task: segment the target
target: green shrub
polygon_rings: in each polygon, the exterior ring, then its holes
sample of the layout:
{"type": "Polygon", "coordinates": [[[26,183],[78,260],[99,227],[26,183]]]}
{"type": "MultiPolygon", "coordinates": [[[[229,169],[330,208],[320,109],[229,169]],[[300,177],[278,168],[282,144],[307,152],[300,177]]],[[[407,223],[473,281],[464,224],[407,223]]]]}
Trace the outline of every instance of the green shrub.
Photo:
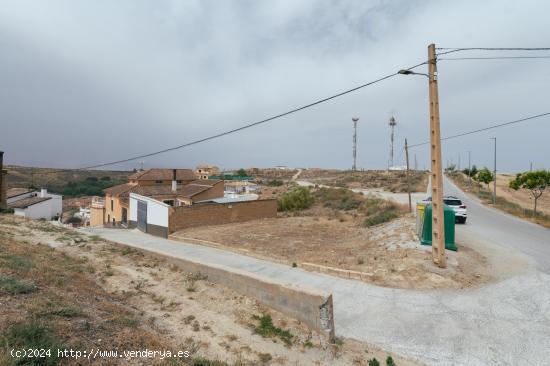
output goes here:
{"type": "Polygon", "coordinates": [[[276,180],[270,180],[265,184],[268,186],[281,186],[285,183],[281,180],[280,180],[274,179],[276,180]]]}
{"type": "Polygon", "coordinates": [[[310,207],[313,203],[314,199],[310,192],[307,188],[301,187],[295,187],[292,191],[285,193],[279,197],[278,202],[278,211],[295,211],[305,209],[310,207]]]}
{"type": "Polygon", "coordinates": [[[370,366],[380,366],[380,365],[379,361],[375,358],[374,358],[370,360],[369,359],[368,364],[370,366]]]}
{"type": "Polygon", "coordinates": [[[50,351],[50,356],[42,358],[17,358],[11,359],[11,365],[57,365],[59,361],[57,349],[63,348],[60,343],[56,338],[53,331],[48,327],[40,323],[34,321],[20,323],[13,325],[6,331],[5,338],[5,344],[6,348],[31,349],[42,349],[50,351]]]}
{"type": "Polygon", "coordinates": [[[398,217],[396,213],[392,211],[381,211],[365,218],[364,222],[364,226],[371,227],[369,226],[374,226],[379,224],[387,222],[397,217],[398,217]]]}
{"type": "Polygon", "coordinates": [[[389,366],[396,366],[396,365],[392,357],[390,356],[389,355],[386,359],[386,365],[389,366]]]}
{"type": "Polygon", "coordinates": [[[0,293],[4,292],[11,295],[24,294],[30,293],[36,291],[36,286],[32,283],[23,282],[8,276],[0,276],[0,293]]]}
{"type": "Polygon", "coordinates": [[[254,328],[254,333],[258,334],[265,338],[275,336],[279,337],[286,345],[291,345],[293,336],[288,330],[284,330],[273,325],[272,319],[270,315],[265,314],[261,316],[253,315],[252,319],[259,321],[260,325],[254,328]]]}
{"type": "Polygon", "coordinates": [[[399,217],[399,206],[395,203],[393,201],[385,200],[381,198],[373,196],[368,196],[362,206],[360,211],[364,213],[366,217],[363,224],[368,227],[380,224],[391,220],[395,218],[399,217]]]}

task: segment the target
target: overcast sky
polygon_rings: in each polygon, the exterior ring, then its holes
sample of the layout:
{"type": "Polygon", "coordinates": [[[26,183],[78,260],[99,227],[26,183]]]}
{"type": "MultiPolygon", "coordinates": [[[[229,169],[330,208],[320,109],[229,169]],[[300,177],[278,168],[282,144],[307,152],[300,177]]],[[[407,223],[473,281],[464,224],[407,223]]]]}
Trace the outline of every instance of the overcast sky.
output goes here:
{"type": "MultiPolygon", "coordinates": [[[[47,167],[79,167],[151,152],[211,135],[274,115],[361,84],[426,60],[429,42],[441,47],[550,47],[549,1],[366,1],[273,1],[97,1],[50,1],[1,0],[0,7],[0,150],[4,150],[6,163],[47,167]]],[[[395,164],[404,164],[404,137],[412,144],[428,140],[428,91],[426,78],[419,76],[399,76],[273,122],[196,146],[144,159],[144,167],[193,167],[200,163],[212,163],[224,168],[277,166],[350,168],[352,163],[352,116],[359,116],[357,166],[367,169],[386,168],[389,157],[389,117],[396,117],[395,164]]],[[[444,136],[550,111],[550,59],[439,61],[441,130],[444,136]]],[[[528,169],[532,161],[535,168],[550,168],[550,117],[444,142],[442,159],[466,166],[470,150],[473,164],[492,166],[493,156],[492,136],[497,136],[498,170],[512,172],[528,169]]],[[[411,165],[416,154],[419,168],[429,167],[428,146],[411,149],[411,165]]],[[[451,57],[489,56],[526,54],[469,51],[447,55],[451,57]]],[[[139,161],[109,167],[118,169],[139,167],[139,161]]],[[[424,65],[417,72],[428,72],[424,65]]]]}

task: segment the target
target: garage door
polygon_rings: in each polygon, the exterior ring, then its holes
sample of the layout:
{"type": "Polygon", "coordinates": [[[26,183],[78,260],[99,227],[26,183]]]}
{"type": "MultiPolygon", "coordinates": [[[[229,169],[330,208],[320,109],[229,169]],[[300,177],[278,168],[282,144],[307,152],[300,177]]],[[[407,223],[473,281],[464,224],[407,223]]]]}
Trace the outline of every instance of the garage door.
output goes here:
{"type": "Polygon", "coordinates": [[[147,232],[147,203],[143,201],[138,201],[137,212],[137,228],[144,232],[147,232]]]}

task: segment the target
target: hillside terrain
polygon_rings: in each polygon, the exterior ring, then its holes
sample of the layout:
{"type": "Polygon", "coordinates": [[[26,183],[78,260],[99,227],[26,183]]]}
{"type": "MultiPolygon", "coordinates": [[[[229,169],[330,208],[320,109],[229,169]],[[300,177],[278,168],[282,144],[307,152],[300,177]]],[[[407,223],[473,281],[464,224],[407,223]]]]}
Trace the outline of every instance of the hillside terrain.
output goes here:
{"type": "Polygon", "coordinates": [[[40,188],[45,188],[52,192],[74,197],[79,196],[84,196],[99,195],[103,189],[121,183],[126,182],[129,175],[134,173],[130,171],[90,170],[58,169],[52,168],[38,168],[7,165],[7,184],[8,188],[27,188],[31,187],[40,188]]]}
{"type": "MultiPolygon", "coordinates": [[[[30,220],[4,214],[0,218],[0,336],[0,365],[33,364],[29,360],[16,360],[8,354],[12,348],[50,348],[54,357],[38,360],[34,364],[61,365],[190,365],[194,366],[325,365],[366,365],[375,357],[383,363],[389,354],[365,343],[340,337],[335,344],[329,343],[325,336],[310,330],[303,324],[263,305],[256,300],[209,281],[207,277],[198,273],[189,273],[145,253],[75,230],[53,225],[47,222],[30,220]],[[187,351],[190,357],[171,359],[117,358],[73,359],[56,357],[58,348],[80,350],[98,349],[105,351],[154,350],[187,351]]],[[[413,365],[417,363],[391,355],[398,366],[413,365]]]]}

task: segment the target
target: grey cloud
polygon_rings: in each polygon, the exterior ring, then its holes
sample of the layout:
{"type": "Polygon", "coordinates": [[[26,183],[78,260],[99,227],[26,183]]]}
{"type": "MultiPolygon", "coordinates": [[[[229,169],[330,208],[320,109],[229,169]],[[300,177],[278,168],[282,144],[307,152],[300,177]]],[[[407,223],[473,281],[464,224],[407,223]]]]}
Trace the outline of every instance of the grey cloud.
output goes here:
{"type": "MultiPolygon", "coordinates": [[[[510,2],[469,0],[460,2],[403,1],[116,1],[4,1],[0,11],[0,102],[2,129],[0,144],[8,162],[32,165],[71,167],[124,158],[179,144],[270,116],[425,60],[427,43],[434,42],[439,46],[545,46],[550,34],[545,17],[550,7],[545,1],[510,2]]],[[[282,165],[348,168],[351,164],[351,116],[360,116],[358,164],[366,168],[385,168],[389,153],[389,116],[394,113],[398,121],[396,141],[400,149],[406,136],[411,144],[428,138],[427,84],[423,78],[397,77],[377,85],[250,130],[189,148],[145,160],[148,166],[189,166],[208,161],[226,167],[282,165]]],[[[444,136],[548,110],[549,60],[519,61],[443,61],[439,64],[442,126],[444,136]]],[[[499,137],[499,169],[510,171],[525,169],[532,160],[536,167],[547,167],[550,150],[543,138],[550,134],[550,122],[542,119],[521,126],[505,128],[448,142],[444,146],[444,159],[465,162],[470,149],[478,166],[492,164],[489,136],[499,137]]],[[[426,147],[415,149],[421,167],[428,164],[426,147]]],[[[116,167],[129,168],[139,165],[137,161],[116,167]]],[[[400,150],[395,156],[404,160],[400,150]]]]}

